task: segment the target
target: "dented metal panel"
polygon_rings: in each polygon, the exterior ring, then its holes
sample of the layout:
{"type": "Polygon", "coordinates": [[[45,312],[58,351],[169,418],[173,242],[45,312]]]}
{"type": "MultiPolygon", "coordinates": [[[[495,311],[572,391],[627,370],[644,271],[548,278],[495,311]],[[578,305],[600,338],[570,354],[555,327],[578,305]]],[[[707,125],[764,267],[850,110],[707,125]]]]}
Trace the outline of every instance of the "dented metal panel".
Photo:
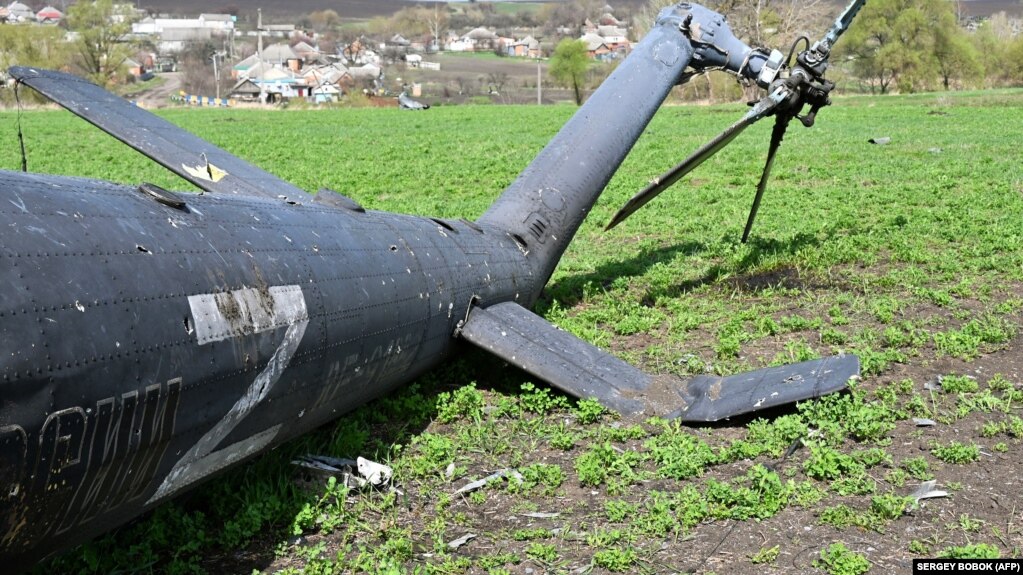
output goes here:
{"type": "Polygon", "coordinates": [[[686,422],[709,422],[795,402],[817,398],[846,388],[850,380],[859,375],[860,366],[858,358],[852,355],[841,355],[821,359],[763,369],[727,376],[700,375],[685,383],[679,391],[687,408],[677,414],[686,422]]]}

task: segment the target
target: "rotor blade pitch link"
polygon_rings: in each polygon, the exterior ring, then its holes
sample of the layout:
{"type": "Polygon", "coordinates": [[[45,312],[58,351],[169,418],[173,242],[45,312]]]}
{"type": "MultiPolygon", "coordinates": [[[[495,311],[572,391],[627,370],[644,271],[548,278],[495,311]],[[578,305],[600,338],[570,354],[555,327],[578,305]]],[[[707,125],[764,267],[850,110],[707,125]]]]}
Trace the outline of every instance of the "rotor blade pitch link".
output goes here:
{"type": "Polygon", "coordinates": [[[761,176],[741,240],[742,243],[746,243],[754,223],[764,191],[766,186],[776,153],[779,148],[788,125],[792,117],[790,114],[777,114],[773,129],[767,158],[763,172],[761,176]]]}

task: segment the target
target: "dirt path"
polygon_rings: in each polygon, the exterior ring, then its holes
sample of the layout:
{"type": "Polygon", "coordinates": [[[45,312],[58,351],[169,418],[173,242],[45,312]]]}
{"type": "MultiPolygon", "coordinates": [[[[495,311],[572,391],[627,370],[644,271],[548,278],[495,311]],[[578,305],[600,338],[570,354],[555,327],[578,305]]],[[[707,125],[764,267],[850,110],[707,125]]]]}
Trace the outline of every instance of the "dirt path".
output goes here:
{"type": "Polygon", "coordinates": [[[166,72],[158,75],[165,80],[161,84],[150,90],[138,95],[136,100],[143,103],[146,108],[161,108],[169,106],[169,97],[180,90],[182,85],[180,72],[166,72]]]}

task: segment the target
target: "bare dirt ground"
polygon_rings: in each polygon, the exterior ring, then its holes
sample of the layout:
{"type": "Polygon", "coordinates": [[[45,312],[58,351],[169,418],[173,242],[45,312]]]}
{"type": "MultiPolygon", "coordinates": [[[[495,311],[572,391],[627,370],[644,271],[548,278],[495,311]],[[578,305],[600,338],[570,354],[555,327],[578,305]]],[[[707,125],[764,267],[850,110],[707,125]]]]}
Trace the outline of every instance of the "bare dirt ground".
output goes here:
{"type": "Polygon", "coordinates": [[[150,109],[168,107],[171,103],[169,97],[177,93],[182,89],[181,72],[166,72],[158,74],[158,77],[163,78],[163,82],[158,86],[153,89],[140,94],[137,99],[145,107],[150,109]]]}

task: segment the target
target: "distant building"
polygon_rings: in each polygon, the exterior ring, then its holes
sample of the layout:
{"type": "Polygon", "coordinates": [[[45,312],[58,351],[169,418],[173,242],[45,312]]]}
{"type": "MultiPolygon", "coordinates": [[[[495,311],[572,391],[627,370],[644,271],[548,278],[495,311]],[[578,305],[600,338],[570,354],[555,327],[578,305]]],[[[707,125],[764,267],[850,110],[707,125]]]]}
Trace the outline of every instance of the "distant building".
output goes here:
{"type": "Polygon", "coordinates": [[[540,43],[530,35],[522,39],[512,43],[507,46],[507,54],[510,56],[535,58],[540,56],[540,43]]]}
{"type": "Polygon", "coordinates": [[[301,59],[306,65],[317,61],[321,56],[321,52],[315,47],[304,41],[300,41],[290,47],[298,59],[301,59]]]}
{"type": "Polygon", "coordinates": [[[166,28],[159,34],[159,38],[156,43],[158,50],[162,53],[174,53],[179,52],[192,43],[210,40],[212,36],[210,28],[166,28]]]}
{"type": "Polygon", "coordinates": [[[156,18],[148,16],[132,24],[132,32],[141,35],[159,35],[170,29],[207,29],[213,34],[228,34],[234,30],[234,17],[226,14],[204,14],[197,18],[156,18]]]}
{"type": "Polygon", "coordinates": [[[203,27],[219,32],[228,33],[234,30],[235,26],[235,17],[229,14],[201,14],[198,20],[203,27]]]}
{"type": "Polygon", "coordinates": [[[35,19],[35,12],[25,4],[15,1],[7,6],[8,16],[8,21],[15,23],[34,21],[35,19]]]}
{"type": "Polygon", "coordinates": [[[64,18],[64,14],[59,10],[51,6],[47,6],[36,13],[35,17],[36,21],[42,24],[58,24],[64,18]]]}
{"type": "Polygon", "coordinates": [[[395,34],[385,43],[385,47],[394,49],[398,49],[402,51],[408,51],[411,42],[400,34],[395,34]]]}
{"type": "Polygon", "coordinates": [[[626,30],[617,26],[599,26],[596,33],[603,38],[605,43],[609,49],[616,52],[621,51],[628,52],[631,48],[631,44],[628,39],[626,30]]]}
{"type": "Polygon", "coordinates": [[[240,78],[248,76],[248,71],[260,63],[259,54],[253,54],[233,65],[231,73],[232,78],[240,78]]]}
{"type": "Polygon", "coordinates": [[[303,60],[287,43],[276,43],[264,48],[261,55],[264,62],[280,67],[289,69],[296,72],[302,68],[303,60]]]}
{"type": "Polygon", "coordinates": [[[594,33],[588,33],[583,35],[580,39],[586,46],[589,57],[600,60],[605,60],[611,58],[612,51],[605,42],[604,38],[594,33]]]}
{"type": "Polygon", "coordinates": [[[446,46],[447,50],[456,52],[463,51],[487,51],[492,50],[497,46],[497,42],[499,38],[496,33],[484,27],[478,27],[450,42],[446,46]]]}

